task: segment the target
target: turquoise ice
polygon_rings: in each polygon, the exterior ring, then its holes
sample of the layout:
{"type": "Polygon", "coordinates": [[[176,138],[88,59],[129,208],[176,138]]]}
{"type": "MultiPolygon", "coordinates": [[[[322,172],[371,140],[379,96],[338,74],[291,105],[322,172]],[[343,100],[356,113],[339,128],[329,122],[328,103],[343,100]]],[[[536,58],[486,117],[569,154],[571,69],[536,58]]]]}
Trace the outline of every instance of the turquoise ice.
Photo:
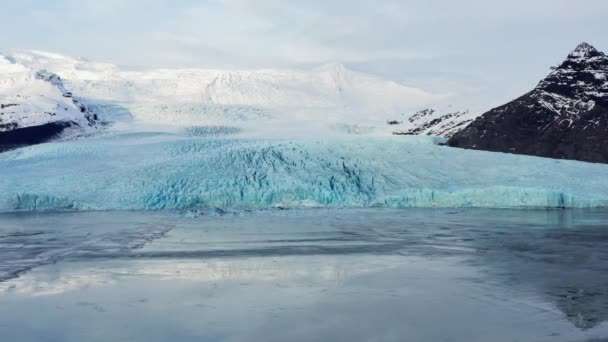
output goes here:
{"type": "Polygon", "coordinates": [[[608,206],[608,165],[604,165],[456,149],[437,145],[437,139],[425,137],[349,138],[313,141],[251,140],[215,136],[210,138],[162,133],[112,133],[101,137],[34,146],[0,154],[0,211],[23,210],[73,209],[90,210],[146,210],[216,208],[257,208],[319,206],[344,207],[455,207],[534,208],[580,208],[608,206]]]}

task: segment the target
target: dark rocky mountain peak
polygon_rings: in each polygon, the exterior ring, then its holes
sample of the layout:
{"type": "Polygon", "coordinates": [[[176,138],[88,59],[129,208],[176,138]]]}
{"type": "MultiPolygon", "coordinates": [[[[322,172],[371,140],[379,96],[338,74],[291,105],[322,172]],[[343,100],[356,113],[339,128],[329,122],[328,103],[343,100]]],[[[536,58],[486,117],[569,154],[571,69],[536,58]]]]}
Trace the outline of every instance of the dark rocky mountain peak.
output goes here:
{"type": "Polygon", "coordinates": [[[608,57],[587,43],[582,43],[572,52],[562,64],[555,69],[552,73],[539,83],[533,94],[545,106],[558,114],[575,115],[583,111],[592,109],[597,103],[608,104],[608,57]]]}
{"type": "Polygon", "coordinates": [[[507,104],[489,111],[478,118],[470,125],[454,135],[449,142],[451,146],[465,148],[533,155],[546,157],[608,163],[608,56],[586,43],[582,43],[567,56],[566,60],[557,67],[530,92],[507,104]]]}
{"type": "Polygon", "coordinates": [[[604,54],[591,45],[585,42],[583,42],[577,46],[575,50],[574,50],[569,54],[568,59],[585,59],[595,57],[603,56],[604,54]]]}

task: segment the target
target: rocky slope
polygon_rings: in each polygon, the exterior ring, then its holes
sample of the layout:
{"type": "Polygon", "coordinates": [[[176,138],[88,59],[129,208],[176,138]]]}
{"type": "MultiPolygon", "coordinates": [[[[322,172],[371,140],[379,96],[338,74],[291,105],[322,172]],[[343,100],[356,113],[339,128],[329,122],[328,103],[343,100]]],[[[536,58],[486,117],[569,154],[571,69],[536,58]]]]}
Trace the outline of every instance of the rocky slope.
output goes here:
{"type": "Polygon", "coordinates": [[[582,43],[532,91],[509,103],[485,113],[464,129],[454,135],[448,142],[450,146],[473,149],[531,155],[562,159],[570,159],[593,162],[608,163],[608,56],[586,43],[582,43]]]}
{"type": "Polygon", "coordinates": [[[6,150],[21,146],[35,144],[47,141],[57,137],[67,137],[84,133],[94,130],[97,125],[98,117],[87,108],[67,90],[59,76],[44,70],[35,70],[17,62],[12,58],[0,55],[0,151],[6,150]]]}
{"type": "Polygon", "coordinates": [[[412,115],[405,115],[405,120],[395,120],[389,121],[386,123],[394,127],[393,135],[420,135],[437,136],[449,138],[472,122],[475,117],[475,115],[468,111],[448,111],[447,113],[430,108],[428,108],[416,112],[412,115]]]}

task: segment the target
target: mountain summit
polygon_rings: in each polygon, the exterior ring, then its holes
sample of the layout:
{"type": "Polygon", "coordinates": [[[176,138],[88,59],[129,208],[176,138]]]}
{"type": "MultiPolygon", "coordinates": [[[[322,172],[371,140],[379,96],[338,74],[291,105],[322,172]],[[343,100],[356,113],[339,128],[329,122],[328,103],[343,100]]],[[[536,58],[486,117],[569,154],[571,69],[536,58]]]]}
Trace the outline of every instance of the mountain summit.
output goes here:
{"type": "Polygon", "coordinates": [[[569,54],[568,59],[574,59],[585,58],[598,57],[603,55],[603,53],[599,51],[589,44],[585,42],[584,42],[580,44],[579,44],[576,49],[569,54]]]}
{"type": "Polygon", "coordinates": [[[448,144],[455,147],[532,155],[562,159],[571,159],[594,162],[608,163],[608,56],[586,43],[582,43],[532,91],[515,100],[500,107],[493,109],[476,119],[471,125],[454,135],[448,144]]]}

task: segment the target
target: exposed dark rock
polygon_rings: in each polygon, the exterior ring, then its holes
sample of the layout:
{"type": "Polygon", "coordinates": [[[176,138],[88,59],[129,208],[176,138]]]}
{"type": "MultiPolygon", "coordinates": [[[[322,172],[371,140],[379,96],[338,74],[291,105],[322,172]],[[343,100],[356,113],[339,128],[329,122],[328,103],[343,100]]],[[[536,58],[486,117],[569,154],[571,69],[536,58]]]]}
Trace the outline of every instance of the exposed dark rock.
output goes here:
{"type": "Polygon", "coordinates": [[[563,63],[559,66],[532,91],[507,104],[489,111],[478,118],[466,128],[453,135],[448,144],[454,147],[540,156],[561,159],[569,159],[593,162],[608,163],[608,57],[588,44],[583,43],[576,48],[563,63]]]}
{"type": "Polygon", "coordinates": [[[60,135],[64,130],[75,125],[73,122],[53,122],[42,125],[15,129],[10,131],[0,132],[0,152],[2,152],[21,147],[31,145],[43,143],[53,139],[60,135]]]}
{"type": "Polygon", "coordinates": [[[11,103],[7,104],[0,104],[0,109],[3,109],[11,107],[19,106],[19,105],[14,103],[11,103]]]}
{"type": "Polygon", "coordinates": [[[464,126],[468,124],[472,121],[469,117],[469,111],[460,111],[441,114],[433,109],[423,109],[410,116],[408,119],[410,128],[404,129],[400,129],[393,132],[394,135],[426,135],[433,136],[450,137],[464,126]]]}

